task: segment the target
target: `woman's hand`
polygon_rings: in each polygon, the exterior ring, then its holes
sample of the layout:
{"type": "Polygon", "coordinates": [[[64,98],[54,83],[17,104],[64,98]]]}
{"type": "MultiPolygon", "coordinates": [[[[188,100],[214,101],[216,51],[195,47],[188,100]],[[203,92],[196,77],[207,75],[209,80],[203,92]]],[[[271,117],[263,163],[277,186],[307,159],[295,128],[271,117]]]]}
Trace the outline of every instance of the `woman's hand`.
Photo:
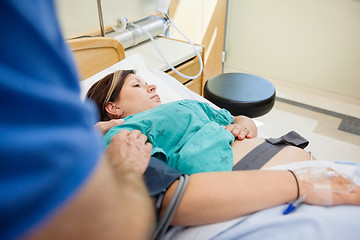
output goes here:
{"type": "Polygon", "coordinates": [[[107,131],[113,127],[124,123],[124,120],[122,119],[111,119],[113,120],[105,121],[101,121],[95,124],[95,125],[102,134],[105,135],[107,131]]]}
{"type": "Polygon", "coordinates": [[[307,168],[301,169],[295,171],[299,181],[301,193],[304,197],[304,202],[309,204],[316,205],[330,206],[343,204],[360,205],[360,187],[355,184],[350,177],[337,173],[336,171],[330,168],[311,167],[307,168]]]}
{"type": "MultiPolygon", "coordinates": [[[[348,191],[341,192],[335,191],[331,191],[324,189],[316,189],[312,191],[307,195],[305,199],[305,203],[315,205],[331,206],[347,204],[352,205],[360,205],[360,187],[356,185],[352,191],[348,191]]],[[[344,179],[340,176],[339,176],[332,180],[338,183],[333,183],[336,185],[342,184],[344,185],[345,184],[344,179]]]]}
{"type": "Polygon", "coordinates": [[[242,140],[246,138],[253,138],[257,136],[257,128],[254,122],[249,118],[245,116],[236,116],[238,117],[234,117],[233,124],[232,124],[225,126],[225,129],[233,134],[236,139],[242,140]]]}

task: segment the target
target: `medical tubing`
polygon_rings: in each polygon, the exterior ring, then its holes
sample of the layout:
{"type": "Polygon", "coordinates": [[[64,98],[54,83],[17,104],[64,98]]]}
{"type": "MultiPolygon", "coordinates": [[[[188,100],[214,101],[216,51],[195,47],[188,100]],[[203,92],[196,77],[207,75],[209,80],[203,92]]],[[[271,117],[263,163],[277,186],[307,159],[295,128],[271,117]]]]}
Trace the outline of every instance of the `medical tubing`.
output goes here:
{"type": "Polygon", "coordinates": [[[197,74],[195,78],[199,76],[200,76],[201,73],[203,69],[203,62],[199,52],[197,50],[192,41],[177,27],[168,14],[165,14],[165,15],[173,27],[185,38],[192,47],[194,50],[196,54],[199,59],[200,67],[199,73],[197,74]]]}
{"type": "Polygon", "coordinates": [[[164,224],[160,233],[158,239],[163,239],[165,234],[176,211],[186,189],[189,181],[189,176],[187,175],[185,175],[183,176],[184,180],[183,184],[181,187],[180,192],[173,207],[172,208],[167,220],[164,224]]]}
{"type": "Polygon", "coordinates": [[[177,209],[181,199],[187,186],[189,177],[188,175],[183,175],[185,176],[180,176],[179,181],[179,185],[178,183],[177,189],[179,189],[173,196],[174,201],[171,202],[167,208],[168,212],[164,214],[163,219],[164,219],[161,223],[159,231],[157,234],[157,238],[155,239],[163,239],[163,238],[174,215],[177,209]]]}
{"type": "Polygon", "coordinates": [[[156,42],[150,33],[142,27],[142,26],[131,23],[129,23],[129,26],[132,26],[137,27],[143,30],[148,36],[154,44],[155,47],[158,52],[167,65],[176,73],[180,76],[187,79],[195,79],[201,75],[203,70],[203,62],[199,52],[198,52],[196,48],[189,38],[186,37],[176,26],[168,15],[166,13],[166,16],[177,31],[187,40],[194,50],[199,60],[200,68],[198,74],[194,76],[189,76],[184,74],[180,72],[173,66],[172,65],[163,54],[158,46],[156,42]]]}
{"type": "Polygon", "coordinates": [[[159,221],[155,230],[152,238],[153,240],[162,239],[165,233],[174,213],[177,208],[179,196],[181,200],[182,195],[182,191],[181,191],[184,187],[186,188],[187,183],[185,183],[186,179],[185,180],[184,176],[180,176],[179,179],[178,185],[169,204],[166,209],[163,216],[159,221]]]}
{"type": "MultiPolygon", "coordinates": [[[[203,62],[199,52],[197,50],[192,41],[178,28],[169,16],[169,15],[165,13],[165,15],[173,27],[185,38],[192,47],[194,50],[199,60],[200,68],[199,73],[193,77],[192,78],[194,79],[200,76],[203,70],[203,62]]],[[[171,69],[174,71],[179,74],[179,75],[184,77],[185,75],[179,72],[175,69],[171,69]]],[[[191,79],[190,77],[189,79],[191,79]]]]}
{"type": "Polygon", "coordinates": [[[176,201],[180,193],[182,186],[184,182],[184,177],[180,175],[178,185],[174,193],[172,198],[169,203],[169,204],[165,210],[164,214],[159,221],[157,229],[154,234],[156,236],[162,229],[171,214],[171,212],[176,203],[176,201]]]}
{"type": "Polygon", "coordinates": [[[164,236],[176,211],[185,191],[187,187],[189,180],[189,176],[187,175],[183,175],[179,177],[179,182],[177,187],[170,202],[165,211],[163,216],[159,221],[153,235],[152,239],[155,240],[159,239],[163,239],[164,236]]]}

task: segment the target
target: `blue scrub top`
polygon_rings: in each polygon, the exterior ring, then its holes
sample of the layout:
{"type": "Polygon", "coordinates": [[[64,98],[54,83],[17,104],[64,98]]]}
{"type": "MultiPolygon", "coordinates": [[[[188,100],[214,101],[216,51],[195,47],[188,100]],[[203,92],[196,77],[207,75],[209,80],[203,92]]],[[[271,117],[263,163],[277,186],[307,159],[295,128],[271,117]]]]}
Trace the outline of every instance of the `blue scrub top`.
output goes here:
{"type": "Polygon", "coordinates": [[[93,128],[96,118],[93,106],[83,104],[80,98],[80,90],[78,82],[77,73],[71,54],[63,40],[57,20],[53,2],[48,0],[0,0],[0,27],[1,31],[0,44],[0,161],[0,239],[12,239],[24,233],[41,222],[60,206],[83,185],[90,174],[94,170],[102,151],[100,134],[93,128]]]}

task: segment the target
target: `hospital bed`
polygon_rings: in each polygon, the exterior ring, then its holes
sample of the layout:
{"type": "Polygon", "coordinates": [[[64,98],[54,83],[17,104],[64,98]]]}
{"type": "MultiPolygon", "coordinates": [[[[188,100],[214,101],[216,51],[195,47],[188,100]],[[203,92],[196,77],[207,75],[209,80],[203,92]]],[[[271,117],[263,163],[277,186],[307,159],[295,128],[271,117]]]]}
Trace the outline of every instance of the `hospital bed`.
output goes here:
{"type": "MultiPolygon", "coordinates": [[[[304,204],[292,214],[282,215],[285,205],[278,206],[232,220],[218,223],[192,227],[171,227],[167,233],[164,239],[288,239],[360,239],[360,207],[347,205],[331,207],[312,206],[304,204]]],[[[81,76],[81,95],[84,99],[86,92],[92,84],[108,74],[119,69],[135,69],[139,75],[150,84],[156,84],[158,93],[164,103],[184,99],[194,99],[210,103],[213,107],[217,107],[199,95],[189,90],[174,78],[160,71],[147,69],[141,55],[133,55],[127,59],[121,45],[115,40],[104,38],[93,38],[91,39],[79,39],[69,42],[74,52],[75,58],[80,68],[81,76]]],[[[360,185],[360,165],[354,162],[318,161],[299,162],[273,167],[269,169],[296,169],[308,166],[323,166],[331,167],[339,172],[352,178],[356,184],[360,185]]]]}

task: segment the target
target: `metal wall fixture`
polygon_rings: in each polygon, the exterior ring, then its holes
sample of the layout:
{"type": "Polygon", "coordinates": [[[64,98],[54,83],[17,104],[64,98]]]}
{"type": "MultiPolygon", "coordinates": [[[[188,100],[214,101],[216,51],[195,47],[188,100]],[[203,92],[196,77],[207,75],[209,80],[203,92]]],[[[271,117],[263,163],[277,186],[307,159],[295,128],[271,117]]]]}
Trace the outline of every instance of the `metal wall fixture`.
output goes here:
{"type": "Polygon", "coordinates": [[[152,37],[157,37],[155,36],[163,35],[169,26],[167,19],[159,16],[152,15],[144,17],[133,22],[128,23],[125,29],[120,32],[112,31],[109,33],[105,33],[103,17],[101,4],[101,0],[97,0],[100,27],[101,37],[110,37],[114,38],[119,41],[123,45],[124,49],[134,46],[142,42],[149,40],[148,35],[143,31],[145,30],[150,33],[152,37]]]}

